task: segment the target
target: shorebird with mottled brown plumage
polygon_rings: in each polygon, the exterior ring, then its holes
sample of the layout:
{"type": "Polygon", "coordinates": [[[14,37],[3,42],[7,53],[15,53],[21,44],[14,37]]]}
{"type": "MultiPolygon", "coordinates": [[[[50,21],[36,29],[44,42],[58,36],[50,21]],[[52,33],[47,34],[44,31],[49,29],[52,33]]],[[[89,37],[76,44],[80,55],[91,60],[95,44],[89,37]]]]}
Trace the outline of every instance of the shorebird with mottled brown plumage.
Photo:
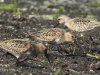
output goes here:
{"type": "MultiPolygon", "coordinates": [[[[100,22],[98,21],[86,18],[73,18],[73,19],[65,15],[60,15],[57,19],[61,25],[61,23],[64,23],[65,27],[66,26],[71,30],[75,32],[76,32],[76,34],[80,34],[81,38],[82,36],[84,41],[84,35],[88,35],[90,40],[91,40],[91,46],[90,50],[92,47],[93,40],[91,36],[92,35],[98,33],[99,30],[100,32],[100,22]]],[[[100,34],[96,34],[99,35],[100,35],[100,34]]],[[[84,44],[85,46],[85,41],[84,44]]],[[[78,36],[79,36],[80,35],[78,35],[78,36]]]]}
{"type": "Polygon", "coordinates": [[[59,28],[51,28],[47,29],[41,30],[37,32],[28,32],[28,33],[30,36],[31,37],[35,40],[39,41],[40,42],[46,43],[49,44],[47,43],[51,44],[55,44],[57,47],[59,52],[61,53],[61,49],[60,51],[61,47],[60,44],[68,42],[75,42],[75,37],[73,33],[71,32],[67,32],[63,29],[59,28]]]}
{"type": "Polygon", "coordinates": [[[41,53],[45,53],[45,55],[47,58],[49,62],[49,59],[47,55],[47,51],[45,46],[43,45],[45,44],[39,43],[35,44],[33,41],[22,39],[11,39],[9,40],[0,41],[0,48],[9,53],[17,58],[17,63],[16,61],[17,65],[19,63],[21,58],[28,58],[32,56],[36,57],[38,55],[41,53]]]}
{"type": "MultiPolygon", "coordinates": [[[[93,29],[96,30],[95,28],[96,28],[100,27],[100,22],[98,22],[98,21],[86,18],[73,18],[73,19],[65,15],[62,15],[57,18],[57,19],[61,25],[61,23],[64,23],[65,27],[66,26],[71,30],[81,33],[81,36],[85,35],[83,34],[88,34],[88,31],[90,34],[92,30],[93,32],[93,29]]],[[[100,29],[100,28],[99,28],[99,29],[100,29]]]]}

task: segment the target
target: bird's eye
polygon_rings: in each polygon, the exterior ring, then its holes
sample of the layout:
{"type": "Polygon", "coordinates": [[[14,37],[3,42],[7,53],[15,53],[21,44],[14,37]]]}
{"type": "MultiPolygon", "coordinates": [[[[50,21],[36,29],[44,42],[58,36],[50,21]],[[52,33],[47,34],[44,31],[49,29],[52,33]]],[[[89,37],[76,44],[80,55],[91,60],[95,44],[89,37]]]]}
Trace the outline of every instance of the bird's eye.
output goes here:
{"type": "Polygon", "coordinates": [[[59,21],[60,21],[60,19],[56,19],[59,21]]]}
{"type": "Polygon", "coordinates": [[[76,37],[72,36],[70,37],[74,38],[76,37]]]}
{"type": "Polygon", "coordinates": [[[8,42],[5,42],[6,45],[8,42]]]}

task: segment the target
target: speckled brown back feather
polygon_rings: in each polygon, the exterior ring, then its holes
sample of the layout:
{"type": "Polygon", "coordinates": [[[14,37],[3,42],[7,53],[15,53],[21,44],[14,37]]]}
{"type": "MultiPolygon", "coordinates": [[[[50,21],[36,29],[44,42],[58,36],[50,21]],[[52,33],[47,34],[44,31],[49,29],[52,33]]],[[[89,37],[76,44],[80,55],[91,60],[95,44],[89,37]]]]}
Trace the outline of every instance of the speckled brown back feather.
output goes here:
{"type": "Polygon", "coordinates": [[[4,49],[8,52],[12,52],[10,53],[15,52],[19,54],[24,52],[28,50],[28,48],[30,48],[29,40],[25,41],[27,40],[17,39],[14,39],[10,40],[0,41],[0,47],[4,49]]]}
{"type": "Polygon", "coordinates": [[[100,26],[100,22],[98,22],[98,21],[86,18],[75,18],[71,19],[71,18],[65,15],[62,15],[58,17],[59,24],[60,23],[65,23],[66,26],[70,29],[74,31],[81,32],[82,32],[94,29],[95,27],[99,27],[100,26]]]}
{"type": "Polygon", "coordinates": [[[82,32],[94,29],[96,27],[100,26],[100,22],[98,22],[94,20],[95,21],[88,19],[84,18],[78,19],[78,18],[71,21],[72,23],[73,28],[75,31],[82,32]]]}
{"type": "Polygon", "coordinates": [[[66,31],[60,28],[49,28],[51,29],[47,29],[39,31],[35,33],[31,34],[32,35],[35,37],[37,37],[35,38],[41,40],[46,41],[51,41],[55,40],[57,36],[61,37],[61,34],[62,36],[65,32],[66,31]]]}

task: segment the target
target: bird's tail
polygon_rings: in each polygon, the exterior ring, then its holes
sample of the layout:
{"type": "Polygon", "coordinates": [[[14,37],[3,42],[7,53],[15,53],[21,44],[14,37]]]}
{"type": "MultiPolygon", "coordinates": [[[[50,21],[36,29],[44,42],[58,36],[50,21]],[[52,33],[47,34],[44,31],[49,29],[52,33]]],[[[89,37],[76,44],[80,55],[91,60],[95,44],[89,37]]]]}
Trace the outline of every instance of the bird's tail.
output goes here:
{"type": "Polygon", "coordinates": [[[100,26],[100,22],[97,22],[97,26],[95,27],[99,27],[100,26]]]}
{"type": "Polygon", "coordinates": [[[27,38],[32,39],[30,40],[35,40],[34,37],[35,39],[34,35],[34,32],[26,32],[27,34],[27,38]]]}

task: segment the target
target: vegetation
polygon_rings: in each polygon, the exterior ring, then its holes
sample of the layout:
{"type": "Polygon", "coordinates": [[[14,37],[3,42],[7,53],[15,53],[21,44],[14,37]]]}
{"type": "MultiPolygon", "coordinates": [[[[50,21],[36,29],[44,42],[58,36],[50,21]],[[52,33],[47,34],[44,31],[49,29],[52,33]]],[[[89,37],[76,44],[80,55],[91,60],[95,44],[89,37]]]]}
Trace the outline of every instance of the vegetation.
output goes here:
{"type": "Polygon", "coordinates": [[[0,6],[0,10],[11,10],[16,11],[17,9],[17,5],[16,0],[14,0],[14,3],[6,4],[8,3],[1,3],[0,6]]]}

